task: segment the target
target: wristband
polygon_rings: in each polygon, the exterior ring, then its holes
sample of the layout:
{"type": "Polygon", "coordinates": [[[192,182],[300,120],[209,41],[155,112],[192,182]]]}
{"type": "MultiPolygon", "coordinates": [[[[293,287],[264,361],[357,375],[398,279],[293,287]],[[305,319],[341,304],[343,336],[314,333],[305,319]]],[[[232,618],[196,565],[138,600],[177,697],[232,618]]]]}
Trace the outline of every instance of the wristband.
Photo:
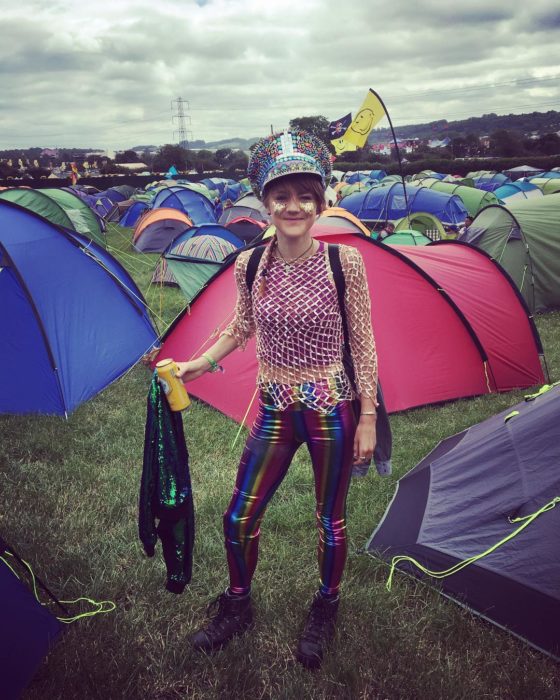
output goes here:
{"type": "Polygon", "coordinates": [[[205,353],[202,353],[201,356],[202,357],[210,364],[210,372],[213,373],[217,371],[223,371],[223,368],[209,355],[205,353]]]}
{"type": "Polygon", "coordinates": [[[368,411],[363,411],[359,414],[362,416],[363,415],[367,416],[369,415],[373,415],[373,416],[377,415],[377,411],[373,411],[367,412],[368,411]]]}

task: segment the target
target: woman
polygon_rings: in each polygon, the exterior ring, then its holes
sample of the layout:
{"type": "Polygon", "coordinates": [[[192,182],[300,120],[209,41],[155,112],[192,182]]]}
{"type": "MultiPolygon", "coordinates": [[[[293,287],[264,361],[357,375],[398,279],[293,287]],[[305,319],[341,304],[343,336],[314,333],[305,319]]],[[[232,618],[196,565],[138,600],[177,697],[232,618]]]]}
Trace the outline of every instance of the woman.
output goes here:
{"type": "Polygon", "coordinates": [[[236,348],[243,349],[249,337],[256,333],[260,396],[259,411],[241,458],[233,495],[223,520],[230,584],[217,599],[217,615],[192,638],[195,648],[209,653],[224,646],[232,637],[245,631],[252,624],[251,581],[257,562],[260,521],[269,502],[287,472],[295,451],[304,441],[309,449],[314,472],[319,538],[320,587],[315,596],[295,656],[308,669],[321,665],[324,649],[334,632],[341,578],[347,554],[345,508],[353,463],[371,459],[375,447],[377,362],[370,318],[370,302],[362,257],[350,246],[338,246],[345,283],[345,314],[361,412],[357,419],[351,401],[356,396],[343,364],[344,324],[326,244],[311,237],[311,227],[325,206],[324,196],[331,169],[329,149],[320,141],[307,133],[290,131],[261,140],[253,150],[248,169],[249,181],[269,212],[276,233],[261,255],[252,284],[248,284],[247,269],[253,250],[245,251],[237,257],[235,272],[238,296],[234,320],[215,344],[195,360],[179,363],[179,376],[186,382],[219,368],[218,363],[236,348]]]}

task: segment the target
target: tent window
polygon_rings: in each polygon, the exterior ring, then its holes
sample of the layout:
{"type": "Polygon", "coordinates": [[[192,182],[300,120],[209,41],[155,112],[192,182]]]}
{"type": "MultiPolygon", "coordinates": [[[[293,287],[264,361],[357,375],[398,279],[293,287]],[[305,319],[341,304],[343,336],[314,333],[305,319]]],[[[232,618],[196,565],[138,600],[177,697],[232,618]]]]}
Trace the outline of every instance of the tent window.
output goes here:
{"type": "Polygon", "coordinates": [[[522,240],[521,231],[519,227],[515,225],[513,225],[510,231],[509,236],[509,240],[522,240]]]}

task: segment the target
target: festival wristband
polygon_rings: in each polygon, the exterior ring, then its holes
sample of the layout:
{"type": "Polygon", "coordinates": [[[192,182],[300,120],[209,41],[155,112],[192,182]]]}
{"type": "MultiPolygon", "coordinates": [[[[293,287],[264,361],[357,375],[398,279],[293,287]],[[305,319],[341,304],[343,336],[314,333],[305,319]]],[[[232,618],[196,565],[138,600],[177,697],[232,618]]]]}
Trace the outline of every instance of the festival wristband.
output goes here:
{"type": "Polygon", "coordinates": [[[202,357],[209,363],[210,367],[210,372],[213,373],[217,371],[223,371],[223,367],[222,367],[209,355],[205,353],[202,353],[201,356],[202,357]]]}

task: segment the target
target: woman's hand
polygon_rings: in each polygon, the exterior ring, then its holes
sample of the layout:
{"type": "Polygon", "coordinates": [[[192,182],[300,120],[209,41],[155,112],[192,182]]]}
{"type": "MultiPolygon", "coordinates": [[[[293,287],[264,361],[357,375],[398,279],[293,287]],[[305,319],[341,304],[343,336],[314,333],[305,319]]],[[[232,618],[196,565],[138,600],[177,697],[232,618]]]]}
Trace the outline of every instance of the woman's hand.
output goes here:
{"type": "Polygon", "coordinates": [[[372,458],[376,443],[376,415],[367,415],[360,418],[356,431],[354,439],[353,452],[355,464],[362,463],[369,463],[372,458]]]}
{"type": "Polygon", "coordinates": [[[206,373],[210,368],[208,361],[203,358],[198,358],[194,360],[185,362],[176,362],[177,369],[176,376],[184,383],[190,382],[206,373]]]}

